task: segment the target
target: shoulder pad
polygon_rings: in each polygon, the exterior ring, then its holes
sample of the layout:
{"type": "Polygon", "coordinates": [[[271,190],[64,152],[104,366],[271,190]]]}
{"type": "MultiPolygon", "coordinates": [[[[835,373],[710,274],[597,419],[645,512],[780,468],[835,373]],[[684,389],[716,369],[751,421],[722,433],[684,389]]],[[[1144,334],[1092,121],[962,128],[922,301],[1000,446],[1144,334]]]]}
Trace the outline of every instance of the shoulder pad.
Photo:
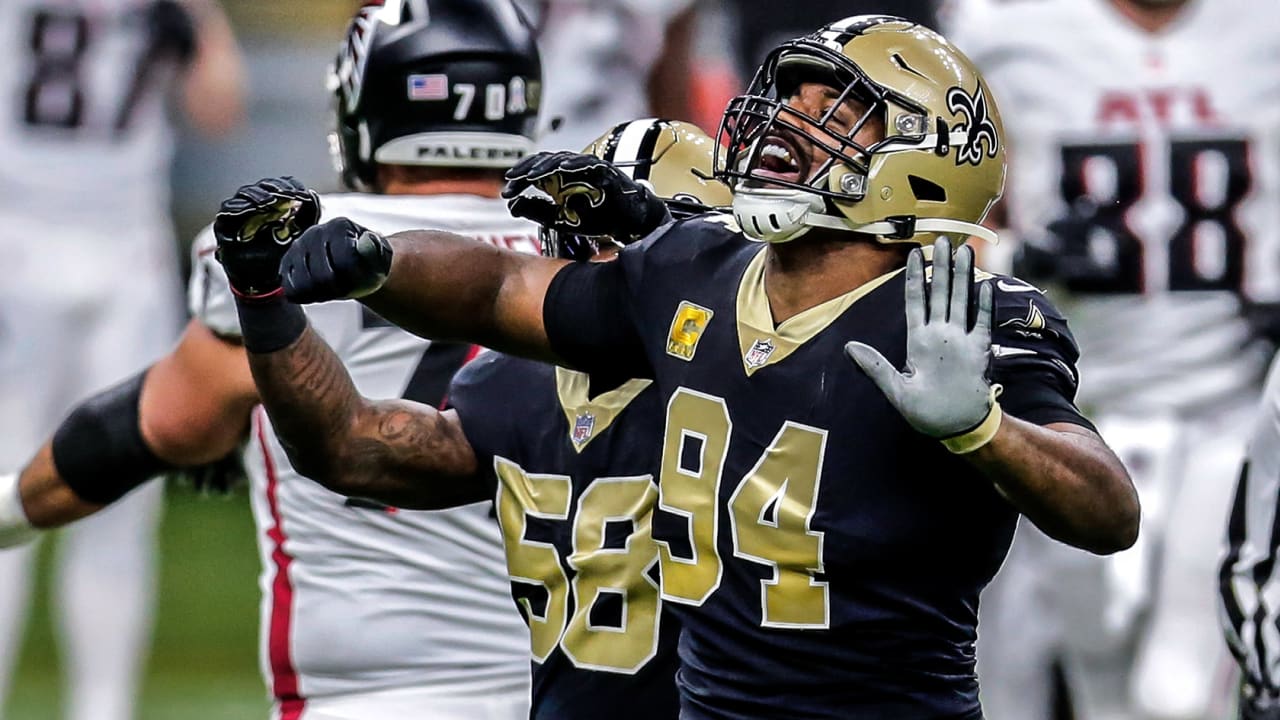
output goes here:
{"type": "Polygon", "coordinates": [[[992,328],[992,354],[996,366],[1035,363],[1045,363],[1066,378],[1073,388],[1079,382],[1076,366],[1079,356],[1079,349],[1064,316],[1040,290],[1016,278],[996,274],[989,281],[994,289],[994,314],[992,328]]]}
{"type": "Polygon", "coordinates": [[[210,225],[201,231],[193,242],[191,252],[192,268],[188,288],[188,308],[191,316],[197,319],[215,334],[225,338],[240,338],[241,332],[233,295],[223,267],[216,259],[216,241],[210,225]]]}

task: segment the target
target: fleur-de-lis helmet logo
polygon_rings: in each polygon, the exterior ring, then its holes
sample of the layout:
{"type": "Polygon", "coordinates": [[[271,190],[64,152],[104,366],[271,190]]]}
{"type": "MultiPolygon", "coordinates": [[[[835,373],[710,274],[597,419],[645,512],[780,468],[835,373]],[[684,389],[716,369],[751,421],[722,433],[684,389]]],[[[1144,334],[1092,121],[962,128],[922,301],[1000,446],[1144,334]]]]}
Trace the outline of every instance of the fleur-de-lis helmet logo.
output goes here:
{"type": "Polygon", "coordinates": [[[990,118],[987,99],[981,86],[971,95],[959,86],[950,88],[947,94],[947,104],[952,113],[964,116],[962,122],[954,127],[956,131],[966,132],[965,142],[958,150],[956,157],[956,166],[966,162],[978,166],[985,156],[993,158],[997,156],[1000,141],[996,127],[990,118]]]}

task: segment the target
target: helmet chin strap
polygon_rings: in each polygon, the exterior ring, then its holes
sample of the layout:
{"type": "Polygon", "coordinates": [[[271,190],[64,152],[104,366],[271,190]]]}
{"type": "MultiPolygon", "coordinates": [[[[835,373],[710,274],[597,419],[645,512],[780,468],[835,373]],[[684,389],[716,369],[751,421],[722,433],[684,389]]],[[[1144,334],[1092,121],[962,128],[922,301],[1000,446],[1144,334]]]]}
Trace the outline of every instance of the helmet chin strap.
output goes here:
{"type": "Polygon", "coordinates": [[[978,237],[992,244],[998,244],[998,235],[990,229],[978,224],[946,218],[888,218],[875,222],[855,225],[846,220],[825,214],[826,206],[821,197],[812,193],[788,189],[749,188],[740,185],[734,190],[733,211],[735,219],[746,235],[753,240],[771,243],[789,242],[802,236],[814,227],[875,235],[883,242],[912,242],[911,238],[918,233],[933,233],[978,237]]]}
{"type": "MultiPolygon", "coordinates": [[[[942,218],[915,218],[914,223],[915,233],[934,233],[950,235],[974,236],[994,245],[999,244],[999,237],[993,230],[981,225],[958,220],[942,218]]],[[[850,225],[830,216],[821,216],[823,222],[814,224],[823,227],[836,227],[857,232],[871,234],[883,238],[881,242],[913,242],[910,238],[896,239],[892,236],[902,232],[903,223],[889,220],[857,225],[850,225]]]]}

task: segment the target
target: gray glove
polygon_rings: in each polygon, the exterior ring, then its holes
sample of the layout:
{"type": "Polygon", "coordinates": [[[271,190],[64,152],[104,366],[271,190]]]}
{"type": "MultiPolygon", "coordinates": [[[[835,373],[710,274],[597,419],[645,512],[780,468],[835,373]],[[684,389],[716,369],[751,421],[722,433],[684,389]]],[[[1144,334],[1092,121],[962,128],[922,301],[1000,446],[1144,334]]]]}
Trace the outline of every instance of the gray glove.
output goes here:
{"type": "MultiPolygon", "coordinates": [[[[844,352],[871,378],[911,426],[923,435],[942,440],[963,436],[983,425],[995,407],[993,388],[986,378],[990,352],[994,293],[989,283],[980,286],[976,320],[972,331],[968,329],[969,301],[973,285],[973,250],[965,245],[957,252],[953,273],[951,247],[945,238],[935,242],[931,296],[927,304],[923,251],[915,248],[909,256],[905,273],[905,307],[907,323],[907,352],[905,372],[899,373],[877,350],[859,342],[848,342],[844,352]]],[[[955,452],[967,452],[977,448],[947,445],[955,452]]]]}

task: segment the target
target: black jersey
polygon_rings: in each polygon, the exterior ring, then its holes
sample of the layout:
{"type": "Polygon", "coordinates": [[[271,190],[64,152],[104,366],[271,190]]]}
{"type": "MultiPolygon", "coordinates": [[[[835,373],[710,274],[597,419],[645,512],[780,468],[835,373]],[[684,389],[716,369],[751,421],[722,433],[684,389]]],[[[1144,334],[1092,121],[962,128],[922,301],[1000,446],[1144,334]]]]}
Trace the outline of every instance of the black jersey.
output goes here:
{"type": "Polygon", "coordinates": [[[454,379],[449,397],[483,470],[498,489],[494,507],[503,533],[514,599],[530,626],[533,665],[531,718],[553,720],[591,719],[675,720],[679,711],[675,684],[677,627],[673,618],[663,613],[657,578],[657,551],[650,528],[657,496],[656,475],[662,408],[649,380],[631,380],[589,399],[589,378],[583,374],[496,353],[487,353],[463,368],[454,379]]]}
{"type": "MultiPolygon", "coordinates": [[[[914,432],[870,379],[841,353],[845,341],[857,340],[875,347],[899,368],[904,364],[906,343],[903,271],[893,272],[774,327],[763,288],[765,246],[747,241],[725,215],[679,222],[622,254],[610,267],[572,267],[554,280],[544,310],[549,338],[562,357],[585,369],[626,367],[628,372],[655,378],[667,412],[654,536],[659,544],[664,598],[681,609],[680,680],[684,718],[846,718],[895,720],[980,717],[974,655],[978,594],[998,570],[1011,541],[1017,513],[977,471],[938,442],[914,432]]],[[[1002,405],[1008,414],[1041,424],[1060,421],[1089,425],[1073,407],[1077,350],[1062,317],[1036,289],[1010,277],[982,275],[995,285],[992,380],[1003,385],[1002,405]]]]}

